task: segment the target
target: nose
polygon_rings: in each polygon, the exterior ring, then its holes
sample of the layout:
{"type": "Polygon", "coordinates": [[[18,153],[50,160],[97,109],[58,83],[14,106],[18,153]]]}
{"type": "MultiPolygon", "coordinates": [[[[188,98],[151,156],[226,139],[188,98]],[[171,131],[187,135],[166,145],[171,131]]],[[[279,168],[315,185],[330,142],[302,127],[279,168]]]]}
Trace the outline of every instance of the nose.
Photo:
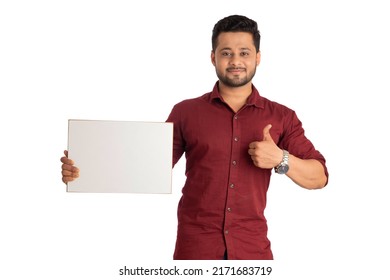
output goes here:
{"type": "Polygon", "coordinates": [[[239,55],[232,55],[229,61],[229,63],[231,66],[235,66],[236,67],[241,65],[241,61],[239,55]]]}

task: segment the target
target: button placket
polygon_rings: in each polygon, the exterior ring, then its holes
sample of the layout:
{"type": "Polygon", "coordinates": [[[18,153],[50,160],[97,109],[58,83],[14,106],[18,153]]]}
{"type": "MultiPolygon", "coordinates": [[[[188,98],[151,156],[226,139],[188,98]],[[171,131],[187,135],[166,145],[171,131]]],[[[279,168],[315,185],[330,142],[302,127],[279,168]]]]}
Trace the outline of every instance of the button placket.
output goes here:
{"type": "Polygon", "coordinates": [[[233,211],[235,203],[235,190],[236,186],[234,182],[236,182],[238,178],[239,171],[240,153],[240,133],[239,118],[237,114],[235,114],[232,119],[232,133],[231,137],[232,145],[231,156],[230,154],[231,165],[229,173],[229,183],[227,186],[227,197],[225,209],[225,220],[223,230],[225,237],[225,243],[228,249],[234,250],[232,237],[233,238],[235,234],[232,234],[231,227],[234,217],[233,211]]]}

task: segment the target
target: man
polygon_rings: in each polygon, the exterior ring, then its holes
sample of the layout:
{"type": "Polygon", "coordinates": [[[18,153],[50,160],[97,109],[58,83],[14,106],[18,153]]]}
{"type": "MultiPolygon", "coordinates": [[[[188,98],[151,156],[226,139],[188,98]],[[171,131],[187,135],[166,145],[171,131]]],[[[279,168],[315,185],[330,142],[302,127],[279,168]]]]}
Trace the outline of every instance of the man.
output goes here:
{"type": "MultiPolygon", "coordinates": [[[[216,23],[213,30],[211,60],[215,68],[218,79],[212,91],[197,98],[183,101],[175,105],[167,121],[174,123],[173,163],[177,163],[184,152],[186,156],[186,180],[178,207],[178,228],[174,259],[274,259],[267,236],[267,224],[264,215],[266,204],[266,194],[269,186],[272,169],[279,174],[288,176],[291,180],[303,188],[314,189],[322,188],[327,184],[328,176],[324,158],[305,136],[302,126],[294,111],[284,106],[260,96],[252,81],[261,57],[259,48],[260,36],[256,22],[244,16],[233,15],[225,18],[216,23]]],[[[78,170],[70,159],[63,157],[63,181],[66,183],[78,177],[78,170]]]]}

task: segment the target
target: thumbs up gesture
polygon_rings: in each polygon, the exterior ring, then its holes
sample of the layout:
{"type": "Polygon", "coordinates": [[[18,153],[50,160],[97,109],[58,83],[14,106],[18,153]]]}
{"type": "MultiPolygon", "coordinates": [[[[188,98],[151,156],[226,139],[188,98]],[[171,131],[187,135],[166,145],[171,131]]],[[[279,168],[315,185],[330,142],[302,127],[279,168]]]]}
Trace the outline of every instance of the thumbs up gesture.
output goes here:
{"type": "Polygon", "coordinates": [[[268,124],[263,130],[263,141],[256,141],[249,144],[249,148],[248,152],[255,166],[266,169],[271,169],[278,165],[281,161],[283,157],[283,151],[277,146],[272,137],[270,133],[270,129],[272,128],[272,124],[268,124]]]}

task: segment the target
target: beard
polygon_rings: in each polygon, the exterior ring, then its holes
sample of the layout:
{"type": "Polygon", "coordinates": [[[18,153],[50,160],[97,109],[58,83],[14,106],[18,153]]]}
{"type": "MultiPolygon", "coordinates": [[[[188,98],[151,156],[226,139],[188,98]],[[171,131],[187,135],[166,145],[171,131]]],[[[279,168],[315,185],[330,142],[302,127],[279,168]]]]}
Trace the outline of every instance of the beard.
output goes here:
{"type": "MultiPolygon", "coordinates": [[[[245,72],[246,75],[240,78],[240,76],[238,75],[234,75],[233,78],[228,77],[228,75],[221,72],[217,70],[216,71],[217,76],[220,81],[224,84],[230,87],[240,87],[245,85],[249,83],[253,78],[256,72],[256,68],[253,68],[255,69],[251,72],[245,72]]],[[[228,70],[227,68],[226,72],[228,70]]]]}

